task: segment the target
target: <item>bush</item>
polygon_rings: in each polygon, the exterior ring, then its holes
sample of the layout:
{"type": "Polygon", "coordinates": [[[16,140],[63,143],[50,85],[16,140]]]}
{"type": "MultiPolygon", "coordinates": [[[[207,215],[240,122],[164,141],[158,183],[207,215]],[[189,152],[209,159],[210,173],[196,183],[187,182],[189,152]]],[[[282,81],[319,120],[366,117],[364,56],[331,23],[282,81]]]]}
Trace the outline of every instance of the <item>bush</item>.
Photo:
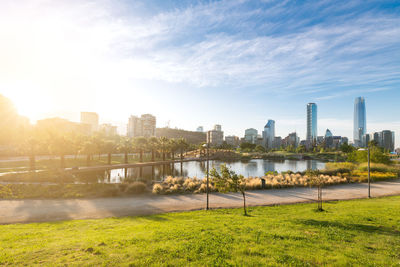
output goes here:
{"type": "Polygon", "coordinates": [[[162,185],[157,183],[158,184],[154,184],[153,186],[152,193],[155,194],[159,194],[163,193],[164,189],[162,185]]]}
{"type": "Polygon", "coordinates": [[[128,184],[128,185],[125,191],[125,192],[129,194],[142,194],[146,192],[147,192],[147,185],[145,183],[141,182],[135,182],[128,184]]]}

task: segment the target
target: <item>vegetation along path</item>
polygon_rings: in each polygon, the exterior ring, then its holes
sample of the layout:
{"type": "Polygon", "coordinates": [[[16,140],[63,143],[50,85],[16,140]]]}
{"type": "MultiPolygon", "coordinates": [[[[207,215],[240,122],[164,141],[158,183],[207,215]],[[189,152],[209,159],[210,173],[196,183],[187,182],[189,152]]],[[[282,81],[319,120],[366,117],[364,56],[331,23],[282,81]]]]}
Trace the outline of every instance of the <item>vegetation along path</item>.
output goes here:
{"type": "MultiPolygon", "coordinates": [[[[158,214],[169,212],[197,210],[205,208],[205,202],[206,198],[205,194],[185,194],[183,195],[146,195],[134,197],[105,198],[89,199],[39,200],[0,200],[0,224],[37,222],[77,219],[87,219],[126,216],[158,214]]],[[[255,206],[298,203],[310,202],[315,200],[317,196],[316,188],[293,188],[250,191],[246,193],[246,201],[249,206],[255,206]]],[[[363,198],[367,197],[367,192],[368,184],[364,183],[357,183],[353,184],[347,184],[325,187],[323,190],[323,200],[339,200],[363,198]]],[[[210,193],[210,208],[233,208],[242,206],[242,199],[241,195],[233,193],[226,194],[210,193]]],[[[376,197],[394,195],[400,195],[400,180],[380,182],[371,184],[371,196],[376,197]]]]}

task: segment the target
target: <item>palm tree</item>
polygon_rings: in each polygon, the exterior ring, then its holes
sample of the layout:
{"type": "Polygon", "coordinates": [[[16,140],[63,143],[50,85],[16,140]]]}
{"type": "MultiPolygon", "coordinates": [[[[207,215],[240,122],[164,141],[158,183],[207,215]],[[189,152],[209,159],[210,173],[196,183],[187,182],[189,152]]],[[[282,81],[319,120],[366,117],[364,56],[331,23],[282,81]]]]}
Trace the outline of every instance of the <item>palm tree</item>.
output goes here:
{"type": "Polygon", "coordinates": [[[126,137],[122,137],[120,140],[119,145],[119,151],[123,152],[124,154],[124,163],[128,164],[128,153],[132,151],[133,146],[132,144],[132,140],[130,138],[126,137]]]}
{"type": "Polygon", "coordinates": [[[96,147],[95,143],[94,143],[92,138],[87,138],[86,141],[83,142],[82,145],[80,152],[81,153],[86,155],[87,157],[87,166],[89,166],[90,165],[90,161],[92,157],[92,156],[96,151],[96,147]]]}
{"type": "Polygon", "coordinates": [[[135,150],[139,150],[140,156],[140,162],[143,162],[143,153],[144,151],[147,147],[147,142],[148,142],[146,138],[144,137],[138,137],[134,139],[133,143],[135,150]]]}
{"type": "Polygon", "coordinates": [[[147,144],[149,148],[150,149],[152,154],[152,158],[151,159],[153,163],[155,159],[154,157],[155,153],[155,152],[158,148],[160,146],[158,138],[154,137],[150,137],[148,140],[147,144]]]}
{"type": "Polygon", "coordinates": [[[56,156],[60,156],[60,168],[63,169],[65,168],[65,156],[71,149],[71,141],[67,136],[63,135],[51,135],[49,141],[48,139],[50,153],[56,156]]]}
{"type": "Polygon", "coordinates": [[[176,159],[175,158],[175,154],[176,150],[180,147],[178,147],[178,143],[176,139],[170,139],[169,142],[169,148],[171,155],[172,160],[176,159]]]}
{"type": "Polygon", "coordinates": [[[113,153],[115,152],[117,148],[117,143],[112,140],[108,140],[104,142],[104,147],[103,147],[105,152],[107,153],[108,157],[108,164],[111,165],[112,152],[113,153]]]}
{"type": "Polygon", "coordinates": [[[185,141],[187,140],[183,138],[179,138],[177,141],[177,144],[180,151],[180,158],[182,162],[183,160],[183,154],[185,151],[189,146],[189,144],[185,141]]]}
{"type": "Polygon", "coordinates": [[[160,137],[159,140],[159,146],[161,150],[162,154],[162,160],[165,161],[165,154],[168,150],[169,143],[169,139],[166,137],[160,137]]]}
{"type": "Polygon", "coordinates": [[[37,138],[31,137],[23,143],[22,148],[21,148],[24,152],[26,154],[29,156],[29,162],[30,170],[35,170],[35,165],[36,161],[35,158],[38,152],[39,146],[39,141],[37,138]]]}

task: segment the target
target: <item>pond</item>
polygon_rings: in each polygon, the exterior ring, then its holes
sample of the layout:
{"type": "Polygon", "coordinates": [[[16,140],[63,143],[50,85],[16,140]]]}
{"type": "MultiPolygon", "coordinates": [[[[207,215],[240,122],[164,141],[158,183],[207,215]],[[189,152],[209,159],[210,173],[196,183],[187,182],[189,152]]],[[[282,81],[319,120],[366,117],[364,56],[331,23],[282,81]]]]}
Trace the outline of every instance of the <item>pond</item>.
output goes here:
{"type": "MultiPolygon", "coordinates": [[[[114,169],[113,170],[88,173],[83,173],[79,175],[82,180],[112,183],[119,183],[127,178],[133,180],[140,180],[144,179],[149,180],[155,180],[159,181],[168,176],[183,177],[191,177],[204,178],[206,173],[206,161],[193,161],[189,162],[179,163],[165,165],[153,166],[138,168],[114,169]]],[[[326,166],[324,162],[316,160],[280,160],[282,161],[272,160],[255,159],[248,161],[243,161],[227,162],[212,160],[210,162],[210,168],[215,167],[218,171],[220,164],[225,164],[238,174],[244,175],[246,177],[250,176],[255,177],[265,176],[263,175],[269,171],[275,171],[280,172],[289,170],[295,172],[300,171],[304,171],[308,169],[322,169],[326,166]]]]}

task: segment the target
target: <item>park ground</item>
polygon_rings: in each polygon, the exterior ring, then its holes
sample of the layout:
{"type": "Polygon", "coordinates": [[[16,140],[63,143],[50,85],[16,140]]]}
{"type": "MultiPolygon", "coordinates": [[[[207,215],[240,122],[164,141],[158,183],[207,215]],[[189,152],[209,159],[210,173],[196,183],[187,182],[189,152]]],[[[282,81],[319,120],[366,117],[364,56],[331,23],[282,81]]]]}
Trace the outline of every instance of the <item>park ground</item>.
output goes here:
{"type": "Polygon", "coordinates": [[[260,207],[250,207],[250,216],[243,216],[243,209],[221,209],[162,214],[147,216],[65,221],[46,223],[18,224],[0,225],[0,265],[39,265],[43,266],[66,265],[129,265],[133,266],[166,265],[170,266],[241,265],[260,266],[273,265],[313,266],[317,265],[354,266],[400,266],[400,196],[324,203],[324,212],[316,212],[316,203],[260,207]]]}

